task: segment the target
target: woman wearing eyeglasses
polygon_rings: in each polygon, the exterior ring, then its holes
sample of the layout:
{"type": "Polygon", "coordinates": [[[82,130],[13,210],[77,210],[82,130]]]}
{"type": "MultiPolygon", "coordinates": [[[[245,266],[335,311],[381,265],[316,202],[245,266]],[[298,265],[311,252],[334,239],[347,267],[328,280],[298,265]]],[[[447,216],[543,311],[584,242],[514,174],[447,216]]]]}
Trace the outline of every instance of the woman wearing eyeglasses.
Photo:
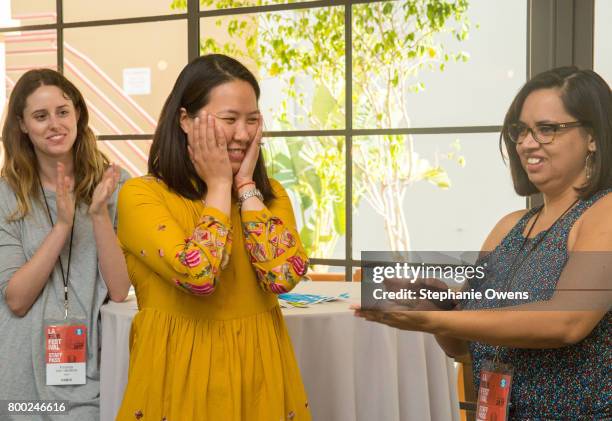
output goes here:
{"type": "Polygon", "coordinates": [[[525,84],[512,103],[506,115],[500,140],[507,151],[515,189],[520,196],[542,193],[543,205],[509,214],[500,220],[486,239],[477,265],[486,266],[486,276],[481,280],[473,279],[466,288],[483,293],[487,291],[528,293],[505,299],[466,300],[456,306],[454,311],[381,311],[357,309],[355,315],[402,329],[432,332],[447,354],[455,357],[470,353],[473,361],[475,384],[479,394],[478,419],[492,419],[490,413],[509,414],[509,419],[583,420],[608,419],[612,416],[612,360],[610,304],[612,287],[612,96],[608,84],[593,71],[564,67],[541,73],[525,84]]]}

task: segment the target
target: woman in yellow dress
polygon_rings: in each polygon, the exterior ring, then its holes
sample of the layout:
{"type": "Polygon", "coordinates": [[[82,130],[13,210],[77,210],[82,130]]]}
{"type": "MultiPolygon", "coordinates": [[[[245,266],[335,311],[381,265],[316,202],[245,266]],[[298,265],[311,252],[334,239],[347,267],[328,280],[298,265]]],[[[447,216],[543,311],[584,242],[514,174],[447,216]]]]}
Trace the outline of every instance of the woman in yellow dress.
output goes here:
{"type": "Polygon", "coordinates": [[[267,176],[260,149],[263,121],[258,108],[259,86],[252,73],[236,60],[222,55],[207,55],[194,60],[183,69],[163,108],[149,156],[149,175],[128,181],[120,191],[118,232],[138,301],[139,311],[133,321],[130,339],[130,362],[128,382],[117,420],[169,421],[310,420],[307,398],[276,295],[291,290],[306,274],[308,261],[298,235],[290,200],[281,185],[267,176]]]}

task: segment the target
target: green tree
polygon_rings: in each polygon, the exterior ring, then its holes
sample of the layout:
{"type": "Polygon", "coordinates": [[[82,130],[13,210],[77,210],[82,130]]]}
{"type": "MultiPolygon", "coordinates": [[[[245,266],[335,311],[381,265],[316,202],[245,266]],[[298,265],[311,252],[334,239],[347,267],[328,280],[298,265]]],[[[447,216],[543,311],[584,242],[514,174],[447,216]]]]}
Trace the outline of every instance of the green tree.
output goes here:
{"type": "Polygon", "coordinates": [[[346,231],[344,204],[345,174],[343,165],[345,146],[342,138],[335,137],[323,139],[298,139],[267,140],[265,150],[269,173],[296,194],[300,205],[294,210],[299,213],[303,222],[300,237],[310,256],[331,256],[339,239],[346,231]]]}
{"type": "MultiPolygon", "coordinates": [[[[352,76],[353,126],[360,128],[411,127],[411,122],[406,106],[409,96],[426,89],[418,77],[422,71],[444,71],[448,62],[467,61],[468,55],[461,51],[450,51],[444,46],[450,37],[463,42],[467,37],[471,26],[467,16],[468,0],[404,0],[365,3],[352,6],[352,76]]],[[[222,41],[206,35],[206,27],[201,42],[201,53],[221,52],[255,62],[263,77],[275,77],[284,82],[286,95],[275,117],[277,125],[286,129],[297,123],[288,119],[290,104],[298,107],[298,123],[314,129],[343,128],[345,119],[345,63],[344,6],[247,15],[216,19],[215,25],[226,29],[227,37],[222,41]],[[299,92],[295,78],[309,79],[315,85],[311,93],[299,92]]],[[[440,161],[452,160],[464,166],[459,143],[455,142],[447,153],[437,155],[432,162],[419,156],[415,150],[412,136],[386,135],[357,138],[353,144],[354,185],[353,206],[364,198],[383,217],[389,245],[391,250],[410,250],[410,239],[403,210],[403,202],[408,186],[424,179],[440,188],[449,188],[450,180],[440,161]]],[[[269,151],[269,162],[274,163],[272,171],[286,186],[299,194],[304,227],[301,234],[310,254],[317,257],[327,257],[344,231],[344,170],[340,164],[344,159],[344,142],[335,139],[330,147],[321,141],[310,141],[307,148],[276,144],[269,151]]],[[[272,0],[199,0],[205,8],[224,8],[279,3],[272,0]]],[[[172,8],[186,8],[185,0],[174,0],[172,8]]]]}

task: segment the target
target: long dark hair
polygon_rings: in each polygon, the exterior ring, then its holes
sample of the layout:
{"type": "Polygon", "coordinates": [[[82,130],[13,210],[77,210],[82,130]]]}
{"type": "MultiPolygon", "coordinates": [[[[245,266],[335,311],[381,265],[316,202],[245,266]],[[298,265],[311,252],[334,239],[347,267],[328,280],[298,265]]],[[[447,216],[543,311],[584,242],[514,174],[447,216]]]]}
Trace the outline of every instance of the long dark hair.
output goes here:
{"type": "Polygon", "coordinates": [[[500,150],[504,141],[507,150],[515,191],[522,196],[539,193],[538,189],[529,179],[522,165],[514,144],[511,140],[509,134],[509,127],[518,121],[526,98],[534,91],[542,89],[558,88],[560,92],[560,97],[567,112],[583,125],[595,141],[596,147],[593,162],[592,175],[583,186],[576,188],[579,198],[586,199],[601,190],[612,187],[612,96],[610,88],[603,78],[593,71],[589,70],[581,70],[576,67],[570,66],[557,68],[538,74],[525,84],[516,96],[506,114],[500,138],[500,150]]]}
{"type": "MultiPolygon", "coordinates": [[[[260,94],[260,88],[253,74],[243,65],[233,58],[219,54],[211,54],[199,57],[190,62],[181,72],[163,107],[155,133],[148,160],[148,172],[163,181],[172,190],[184,197],[192,200],[201,199],[206,194],[207,186],[199,177],[188,155],[186,135],[180,126],[180,109],[184,108],[190,117],[195,117],[198,111],[209,102],[211,92],[215,87],[234,80],[241,80],[250,84],[254,90],[258,101],[260,94]]],[[[254,181],[267,202],[275,197],[267,174],[261,150],[254,171],[254,181]]]]}

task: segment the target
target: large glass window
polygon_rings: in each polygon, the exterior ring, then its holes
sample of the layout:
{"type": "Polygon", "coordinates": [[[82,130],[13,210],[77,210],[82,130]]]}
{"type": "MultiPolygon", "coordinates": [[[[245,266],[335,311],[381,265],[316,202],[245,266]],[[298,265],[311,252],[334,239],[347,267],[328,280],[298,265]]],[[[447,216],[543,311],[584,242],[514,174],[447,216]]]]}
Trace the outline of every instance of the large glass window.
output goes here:
{"type": "Polygon", "coordinates": [[[183,12],[175,5],[179,1],[167,0],[131,0],[127,1],[123,0],[106,0],[102,1],[86,0],[63,0],[63,6],[64,22],[71,22],[103,20],[122,18],[138,18],[144,16],[158,16],[172,14],[177,14],[183,12]]]}
{"type": "Polygon", "coordinates": [[[257,75],[261,84],[262,92],[260,105],[265,116],[268,130],[340,129],[345,127],[345,74],[344,7],[320,7],[312,9],[303,9],[278,12],[231,15],[220,17],[205,17],[200,22],[202,54],[217,52],[228,53],[244,61],[257,75]]]}
{"type": "MultiPolygon", "coordinates": [[[[147,157],[159,112],[181,68],[199,53],[224,52],[241,60],[258,76],[262,92],[260,103],[266,122],[265,154],[270,174],[284,184],[291,197],[301,235],[318,270],[351,271],[358,267],[361,250],[478,249],[499,217],[526,204],[513,191],[508,170],[499,153],[499,129],[508,104],[526,79],[528,51],[527,0],[418,0],[378,1],[236,0],[199,0],[199,9],[188,13],[188,0],[85,1],[75,0],[10,1],[0,5],[0,67],[6,83],[0,85],[0,107],[4,105],[16,80],[27,70],[38,66],[60,69],[81,89],[90,108],[91,125],[100,138],[100,148],[134,175],[145,174],[147,157]]],[[[612,14],[610,1],[596,0],[595,39],[595,68],[610,81],[612,69],[607,22],[612,14]]]]}
{"type": "MultiPolygon", "coordinates": [[[[283,4],[303,2],[313,1],[315,0],[200,0],[200,9],[204,11],[208,10],[221,9],[234,8],[238,7],[261,6],[283,4]]],[[[174,4],[185,4],[187,0],[174,0],[174,4]]]]}
{"type": "Polygon", "coordinates": [[[509,169],[503,164],[498,144],[499,133],[464,133],[460,134],[434,134],[407,136],[382,136],[358,137],[354,139],[353,152],[353,220],[354,258],[359,258],[359,252],[366,250],[419,250],[426,251],[479,250],[486,237],[501,215],[523,208],[526,200],[514,194],[509,169]],[[492,201],[491,192],[496,192],[492,201]]]}
{"type": "Polygon", "coordinates": [[[346,185],[345,146],[343,137],[302,137],[276,138],[266,139],[263,150],[270,176],[280,181],[289,192],[301,238],[304,244],[310,251],[310,257],[326,259],[331,258],[343,259],[345,255],[345,191],[346,185]]]}
{"type": "Polygon", "coordinates": [[[57,22],[56,5],[56,0],[38,0],[34,1],[14,0],[4,0],[0,2],[0,27],[20,27],[34,25],[52,24],[57,22]]]}
{"type": "Polygon", "coordinates": [[[403,7],[406,2],[384,2],[353,6],[353,90],[355,95],[354,128],[377,128],[499,125],[509,103],[518,89],[525,82],[526,56],[526,2],[471,0],[458,10],[458,17],[439,11],[427,14],[427,2],[410,2],[419,5],[415,9],[403,7]]]}
{"type": "Polygon", "coordinates": [[[4,82],[0,88],[0,111],[2,116],[2,122],[4,122],[4,107],[6,106],[8,95],[17,81],[23,73],[32,68],[38,68],[43,67],[57,70],[57,38],[55,30],[22,31],[14,30],[16,31],[0,33],[0,50],[2,53],[0,60],[0,68],[2,68],[4,76],[4,82]]]}
{"type": "Polygon", "coordinates": [[[153,133],[163,104],[173,85],[180,71],[187,62],[187,43],[177,41],[186,39],[187,25],[184,20],[173,21],[137,23],[125,25],[98,26],[64,29],[63,57],[65,73],[82,92],[91,109],[91,126],[97,133],[105,135],[153,133]]]}
{"type": "Polygon", "coordinates": [[[128,171],[133,176],[139,176],[147,173],[147,164],[148,156],[151,144],[151,140],[127,140],[115,141],[110,140],[106,141],[99,141],[98,146],[102,152],[114,162],[120,165],[128,171]]]}

